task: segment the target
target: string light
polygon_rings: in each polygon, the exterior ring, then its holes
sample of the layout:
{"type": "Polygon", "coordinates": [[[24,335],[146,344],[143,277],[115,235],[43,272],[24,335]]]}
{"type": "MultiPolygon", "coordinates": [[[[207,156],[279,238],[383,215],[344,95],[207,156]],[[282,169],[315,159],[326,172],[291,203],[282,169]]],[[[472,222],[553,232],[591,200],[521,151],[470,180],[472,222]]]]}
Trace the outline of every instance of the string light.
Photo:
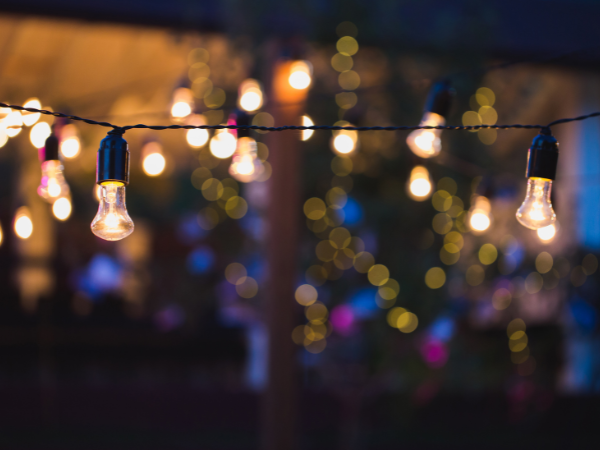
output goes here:
{"type": "Polygon", "coordinates": [[[32,235],[33,231],[33,224],[29,210],[27,207],[23,206],[18,209],[15,215],[14,224],[14,230],[16,235],[21,239],[28,239],[32,235]]]}
{"type": "Polygon", "coordinates": [[[60,133],[61,138],[60,147],[61,154],[66,158],[75,158],[80,153],[81,147],[81,143],[79,137],[79,133],[76,126],[72,124],[68,124],[63,126],[60,133]]]}
{"type": "Polygon", "coordinates": [[[179,87],[174,91],[171,109],[171,114],[172,118],[176,120],[180,120],[185,118],[192,114],[195,105],[192,92],[189,88],[183,87],[179,87]]]}
{"type": "MultiPolygon", "coordinates": [[[[193,148],[198,148],[203,147],[207,143],[209,138],[209,134],[207,130],[203,129],[196,128],[194,129],[189,129],[186,134],[186,139],[189,145],[193,148]]],[[[199,114],[191,116],[188,122],[191,125],[205,125],[206,121],[204,116],[199,114]]]]}
{"type": "Polygon", "coordinates": [[[469,224],[473,232],[477,234],[485,232],[491,226],[491,206],[489,200],[485,196],[477,195],[469,212],[469,224]]]}
{"type": "Polygon", "coordinates": [[[97,159],[96,183],[102,187],[101,195],[98,212],[91,224],[92,231],[96,236],[109,241],[115,241],[125,238],[133,232],[134,224],[127,211],[125,201],[125,188],[129,183],[129,156],[128,143],[123,139],[121,131],[113,130],[101,141],[97,159]]]}
{"type": "MultiPolygon", "coordinates": [[[[331,143],[332,148],[335,153],[342,155],[347,155],[355,151],[357,147],[358,139],[358,132],[354,130],[338,130],[333,132],[333,137],[331,143]]],[[[352,126],[351,124],[345,121],[339,121],[334,125],[341,126],[352,126]]]]}
{"type": "MultiPolygon", "coordinates": [[[[314,133],[314,130],[303,130],[301,135],[301,139],[302,141],[306,141],[311,138],[311,137],[314,133]]],[[[312,126],[315,124],[312,120],[308,115],[304,115],[303,117],[302,115],[302,125],[308,127],[312,126]]]]}
{"type": "MultiPolygon", "coordinates": [[[[448,81],[444,80],[435,84],[431,90],[427,101],[424,115],[419,126],[441,126],[445,125],[445,117],[449,111],[452,95],[452,91],[448,81]]],[[[439,154],[441,150],[441,129],[422,129],[413,131],[407,138],[407,144],[413,153],[422,158],[430,158],[439,154]]]]}
{"type": "Polygon", "coordinates": [[[264,171],[264,166],[258,158],[257,155],[257,143],[252,137],[240,137],[237,141],[237,148],[232,160],[229,170],[230,175],[238,181],[246,183],[253,181],[260,177],[264,171]]]}
{"type": "Polygon", "coordinates": [[[296,61],[291,65],[290,74],[288,80],[291,87],[297,90],[302,90],[307,89],[310,85],[312,81],[312,65],[307,61],[296,61]]]}
{"type": "Polygon", "coordinates": [[[556,215],[551,204],[551,195],[552,183],[555,178],[558,159],[558,142],[551,134],[541,133],[534,140],[528,152],[528,160],[526,174],[528,179],[526,197],[516,214],[517,220],[524,226],[531,229],[537,229],[549,226],[556,221],[556,215]]]}
{"type": "MultiPolygon", "coordinates": [[[[31,126],[35,124],[40,119],[41,115],[40,113],[36,113],[32,112],[24,111],[22,115],[22,119],[25,126],[31,126]]],[[[36,98],[31,98],[24,103],[24,107],[29,108],[41,109],[41,102],[36,98]]]]}
{"type": "MultiPolygon", "coordinates": [[[[5,115],[0,128],[5,128],[7,136],[14,137],[19,133],[23,125],[23,120],[19,110],[85,122],[89,124],[114,128],[102,142],[99,153],[97,177],[98,183],[103,186],[99,212],[92,224],[92,230],[99,236],[109,240],[121,239],[133,232],[133,224],[125,208],[125,187],[128,182],[129,168],[129,154],[125,140],[120,136],[129,129],[140,128],[157,130],[178,129],[210,129],[219,130],[211,140],[211,153],[220,158],[227,158],[236,151],[236,138],[227,129],[239,130],[282,131],[289,130],[312,131],[319,129],[337,131],[339,135],[353,136],[345,132],[368,131],[427,130],[432,125],[406,126],[375,126],[365,127],[345,126],[285,125],[281,126],[243,125],[170,125],[164,126],[139,124],[120,127],[107,122],[101,122],[53,111],[0,103],[0,115],[5,115]],[[121,215],[116,218],[106,211],[117,212],[121,215]],[[109,174],[120,174],[114,181],[109,174]],[[112,146],[109,151],[105,145],[112,146]]],[[[600,111],[585,115],[556,120],[546,125],[472,125],[456,126],[436,125],[437,129],[474,131],[485,129],[540,129],[541,133],[530,148],[527,173],[528,183],[528,194],[517,214],[519,221],[530,228],[537,229],[545,227],[555,222],[556,218],[550,199],[551,187],[555,174],[558,155],[558,144],[549,131],[552,126],[600,116],[600,111]]],[[[308,63],[298,61],[291,64],[292,69],[288,79],[289,86],[295,89],[304,89],[310,85],[312,69],[308,63]]],[[[485,231],[491,223],[489,200],[486,207],[478,208],[476,203],[470,213],[470,223],[473,231],[485,231]]],[[[333,149],[346,151],[350,146],[347,139],[341,139],[333,149]]],[[[174,114],[174,118],[188,116],[193,110],[188,102],[188,109],[174,114]]],[[[442,98],[451,96],[448,88],[442,98]]],[[[353,144],[356,149],[357,134],[353,144]]]]}
{"type": "Polygon", "coordinates": [[[48,202],[53,203],[58,199],[70,195],[70,189],[64,177],[63,171],[63,167],[59,158],[59,144],[58,139],[53,133],[46,138],[44,147],[40,151],[40,156],[43,161],[41,165],[42,174],[38,191],[38,195],[48,202]]]}
{"type": "Polygon", "coordinates": [[[210,151],[212,155],[220,159],[225,159],[231,157],[234,153],[236,149],[237,144],[235,136],[231,133],[226,130],[217,130],[213,136],[210,141],[210,151]]]}
{"type": "Polygon", "coordinates": [[[63,221],[67,220],[71,213],[72,209],[72,205],[70,199],[67,197],[62,197],[55,201],[52,207],[52,211],[54,216],[59,220],[63,221]]]}
{"type": "Polygon", "coordinates": [[[149,141],[142,147],[142,166],[144,171],[147,175],[152,177],[160,175],[165,169],[166,165],[166,161],[162,151],[162,147],[159,142],[153,141],[149,141]]]}
{"type": "Polygon", "coordinates": [[[432,189],[432,184],[430,178],[429,171],[423,166],[415,166],[412,170],[407,185],[407,190],[409,195],[413,200],[420,201],[424,201],[431,195],[432,189]]]}
{"type": "Polygon", "coordinates": [[[29,137],[31,143],[34,147],[39,149],[44,147],[46,139],[49,137],[52,131],[50,126],[46,121],[37,123],[31,128],[29,137]]]}
{"type": "Polygon", "coordinates": [[[263,95],[260,83],[254,79],[247,79],[240,84],[239,91],[239,99],[238,104],[241,109],[245,111],[252,112],[257,111],[263,105],[263,95]]]}

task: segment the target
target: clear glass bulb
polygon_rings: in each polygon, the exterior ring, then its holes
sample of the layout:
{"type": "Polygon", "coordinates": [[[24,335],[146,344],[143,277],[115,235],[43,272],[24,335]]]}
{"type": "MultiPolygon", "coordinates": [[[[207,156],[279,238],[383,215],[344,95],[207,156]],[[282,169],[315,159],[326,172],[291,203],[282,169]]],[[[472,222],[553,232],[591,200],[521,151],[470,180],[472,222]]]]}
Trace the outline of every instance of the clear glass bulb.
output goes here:
{"type": "MultiPolygon", "coordinates": [[[[407,144],[413,153],[422,158],[430,158],[439,154],[441,150],[441,130],[431,129],[420,129],[410,133],[407,138],[407,144]]],[[[419,126],[441,126],[445,124],[445,120],[443,116],[430,112],[426,112],[419,126]]]]}
{"type": "Polygon", "coordinates": [[[132,233],[134,229],[134,224],[127,211],[125,201],[125,186],[120,183],[113,183],[102,184],[98,212],[91,224],[92,232],[97,236],[105,240],[112,241],[123,239],[132,233]]]}
{"type": "Polygon", "coordinates": [[[257,144],[255,140],[249,137],[243,137],[238,140],[236,152],[233,157],[229,170],[230,175],[238,181],[246,183],[256,180],[264,171],[264,167],[257,155],[257,144]]]}
{"type": "Polygon", "coordinates": [[[63,168],[59,160],[49,160],[43,162],[41,166],[42,170],[42,176],[40,184],[38,188],[38,193],[42,198],[50,203],[54,203],[57,199],[68,196],[71,192],[62,172],[63,168]]]}
{"type": "Polygon", "coordinates": [[[517,220],[525,227],[536,230],[540,228],[546,227],[556,222],[556,216],[551,203],[551,194],[552,180],[543,178],[529,178],[528,181],[526,196],[524,201],[516,214],[517,220]]]}

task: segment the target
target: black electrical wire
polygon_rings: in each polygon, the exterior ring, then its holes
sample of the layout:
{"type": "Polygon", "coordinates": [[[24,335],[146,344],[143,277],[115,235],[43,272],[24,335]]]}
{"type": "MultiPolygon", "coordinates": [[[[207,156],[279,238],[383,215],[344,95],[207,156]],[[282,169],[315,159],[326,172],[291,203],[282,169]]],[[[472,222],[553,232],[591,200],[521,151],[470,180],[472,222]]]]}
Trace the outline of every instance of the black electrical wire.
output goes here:
{"type": "Polygon", "coordinates": [[[7,104],[0,102],[1,107],[41,114],[83,122],[89,124],[112,128],[111,134],[122,134],[131,129],[150,129],[155,131],[185,129],[230,129],[267,131],[308,130],[321,130],[338,131],[342,130],[357,131],[409,131],[423,129],[429,130],[431,129],[457,131],[455,130],[473,131],[483,129],[538,129],[543,134],[551,134],[550,127],[560,124],[584,120],[600,116],[600,111],[572,118],[565,118],[556,120],[546,125],[530,124],[492,125],[454,126],[450,125],[430,126],[364,126],[360,127],[354,126],[325,126],[321,125],[303,126],[288,125],[277,127],[271,127],[252,125],[170,125],[164,126],[143,124],[120,126],[108,122],[98,121],[58,112],[7,104]]]}

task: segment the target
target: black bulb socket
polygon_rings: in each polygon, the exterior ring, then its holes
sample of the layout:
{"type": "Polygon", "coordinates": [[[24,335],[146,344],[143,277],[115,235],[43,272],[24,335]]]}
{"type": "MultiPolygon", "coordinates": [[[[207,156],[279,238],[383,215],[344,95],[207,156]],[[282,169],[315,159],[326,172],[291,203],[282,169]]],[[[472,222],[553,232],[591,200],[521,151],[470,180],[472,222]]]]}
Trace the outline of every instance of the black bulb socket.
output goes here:
{"type": "MultiPolygon", "coordinates": [[[[233,114],[236,125],[246,126],[250,126],[252,121],[252,117],[245,111],[236,109],[233,114]]],[[[237,138],[246,137],[250,137],[250,129],[237,129],[237,138]]]]}
{"type": "Polygon", "coordinates": [[[542,178],[554,180],[556,176],[556,172],[559,153],[558,142],[551,134],[540,134],[534,138],[528,153],[526,176],[528,178],[542,178]]]}
{"type": "Polygon", "coordinates": [[[59,141],[57,137],[53,133],[45,140],[43,160],[46,161],[55,160],[59,160],[59,141]]]}
{"type": "Polygon", "coordinates": [[[452,99],[454,95],[454,91],[451,86],[449,80],[442,80],[435,83],[431,89],[427,98],[425,106],[425,112],[431,112],[439,115],[445,118],[448,114],[451,106],[452,99]]]}
{"type": "Polygon", "coordinates": [[[96,184],[102,184],[108,182],[117,182],[125,185],[129,185],[129,166],[130,154],[127,143],[120,133],[111,131],[101,142],[97,155],[97,161],[96,184]]]}

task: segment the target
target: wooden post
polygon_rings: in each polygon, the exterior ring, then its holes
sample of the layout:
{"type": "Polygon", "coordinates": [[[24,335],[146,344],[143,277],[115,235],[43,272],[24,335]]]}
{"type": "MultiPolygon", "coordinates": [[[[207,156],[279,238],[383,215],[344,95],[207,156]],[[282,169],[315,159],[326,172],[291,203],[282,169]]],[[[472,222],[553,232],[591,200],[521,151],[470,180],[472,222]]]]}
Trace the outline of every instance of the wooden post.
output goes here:
{"type": "MultiPolygon", "coordinates": [[[[291,450],[295,447],[296,406],[295,397],[295,350],[291,335],[293,329],[294,293],[297,273],[299,224],[301,220],[301,161],[299,131],[270,132],[266,137],[270,152],[269,160],[272,167],[272,175],[269,181],[269,192],[267,253],[269,276],[269,282],[265,300],[266,324],[268,335],[268,383],[263,397],[262,450],[291,450]]],[[[299,90],[291,88],[288,80],[292,62],[276,62],[272,81],[270,113],[274,116],[277,124],[300,124],[307,89],[299,90]]]]}

